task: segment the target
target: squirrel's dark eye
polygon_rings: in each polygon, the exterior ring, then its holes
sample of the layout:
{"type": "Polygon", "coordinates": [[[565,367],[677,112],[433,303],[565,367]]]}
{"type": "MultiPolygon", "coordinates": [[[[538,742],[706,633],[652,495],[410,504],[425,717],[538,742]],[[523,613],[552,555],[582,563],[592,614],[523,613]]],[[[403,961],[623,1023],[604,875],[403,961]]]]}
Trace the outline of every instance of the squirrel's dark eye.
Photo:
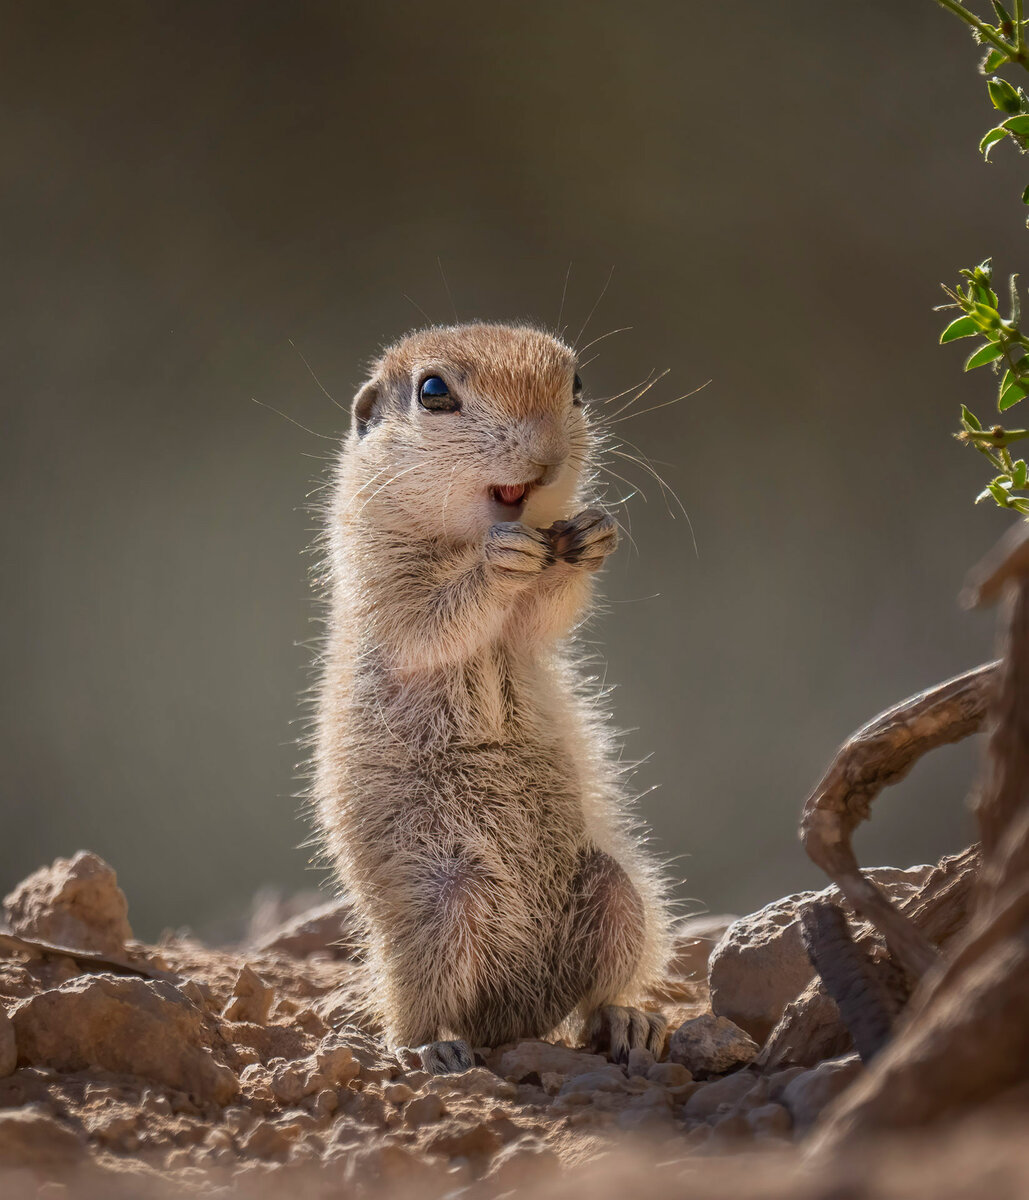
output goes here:
{"type": "Polygon", "coordinates": [[[419,402],[426,410],[434,412],[454,412],[460,408],[459,402],[451,396],[450,392],[445,382],[441,377],[433,375],[426,378],[421,384],[419,390],[419,402]]]}
{"type": "Polygon", "coordinates": [[[576,373],[573,380],[572,392],[574,405],[580,405],[582,396],[583,386],[580,376],[576,373]]]}

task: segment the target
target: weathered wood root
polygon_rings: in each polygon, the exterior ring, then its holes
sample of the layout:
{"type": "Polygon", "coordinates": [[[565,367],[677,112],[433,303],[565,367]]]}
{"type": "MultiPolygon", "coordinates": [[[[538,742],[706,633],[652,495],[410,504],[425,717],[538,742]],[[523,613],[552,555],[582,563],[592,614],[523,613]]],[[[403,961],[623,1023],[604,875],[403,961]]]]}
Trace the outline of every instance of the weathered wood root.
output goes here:
{"type": "Polygon", "coordinates": [[[989,767],[975,805],[985,852],[969,924],[955,941],[945,962],[922,981],[898,1023],[896,1035],[861,1079],[839,1100],[815,1146],[831,1154],[843,1143],[883,1131],[924,1124],[997,1098],[1029,1077],[1029,834],[1029,528],[1023,523],[978,570],[971,594],[976,599],[991,599],[1004,592],[1008,610],[1004,624],[1004,657],[990,712],[989,767]]]}
{"type": "Polygon", "coordinates": [[[925,753],[937,747],[963,739],[981,728],[998,673],[998,663],[988,663],[917,695],[883,713],[852,735],[837,753],[826,774],[806,802],[801,823],[801,839],[808,854],[837,885],[852,908],[881,932],[897,962],[914,978],[919,978],[936,962],[937,952],[929,939],[861,872],[850,841],[856,826],[869,816],[871,803],[883,788],[902,779],[925,753]]]}
{"type": "Polygon", "coordinates": [[[889,1039],[900,1004],[886,973],[890,964],[878,963],[854,942],[845,914],[837,905],[825,900],[811,903],[802,912],[800,920],[803,941],[809,957],[832,999],[862,1061],[868,1063],[889,1039]]]}
{"type": "MultiPolygon", "coordinates": [[[[769,1035],[756,1064],[768,1072],[794,1065],[812,1066],[825,1059],[849,1051],[854,1044],[838,1008],[821,979],[815,979],[785,1011],[776,1028],[769,1035]]],[[[967,924],[981,861],[978,846],[972,846],[954,856],[947,856],[930,872],[919,889],[900,904],[899,911],[931,945],[946,947],[967,924]]],[[[914,983],[889,957],[880,935],[870,924],[862,922],[854,934],[855,945],[867,960],[872,961],[889,999],[882,1001],[892,1016],[904,1005],[914,983]]]]}

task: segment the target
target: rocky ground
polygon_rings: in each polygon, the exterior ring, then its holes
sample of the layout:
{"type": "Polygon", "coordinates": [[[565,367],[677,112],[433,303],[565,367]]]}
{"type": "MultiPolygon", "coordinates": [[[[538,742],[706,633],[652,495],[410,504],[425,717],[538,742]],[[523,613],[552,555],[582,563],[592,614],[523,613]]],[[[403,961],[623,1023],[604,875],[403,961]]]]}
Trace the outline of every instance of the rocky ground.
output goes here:
{"type": "MultiPolygon", "coordinates": [[[[1029,1195],[1023,1110],[1002,1109],[935,1138],[933,1132],[822,1161],[807,1154],[821,1112],[864,1070],[855,1054],[774,1069],[761,1062],[759,1047],[812,977],[796,926],[797,896],[730,925],[730,918],[696,918],[682,924],[668,977],[652,1001],[670,1015],[672,1032],[661,1060],[638,1050],[624,1067],[573,1047],[533,1040],[478,1051],[480,1065],[461,1075],[435,1077],[387,1053],[370,1025],[355,1022],[361,963],[345,948],[349,924],[346,904],[327,903],[232,950],[215,950],[178,934],[151,946],[133,940],[125,898],[109,865],[86,851],[31,875],[5,899],[8,933],[0,933],[0,1194],[6,1197],[154,1197],[199,1195],[323,1197],[385,1195],[493,1197],[509,1193],[663,1196],[760,1197],[963,1196],[982,1189],[979,1168],[989,1158],[992,1197],[1029,1195]]],[[[881,876],[897,897],[918,886],[930,867],[881,876]]]]}

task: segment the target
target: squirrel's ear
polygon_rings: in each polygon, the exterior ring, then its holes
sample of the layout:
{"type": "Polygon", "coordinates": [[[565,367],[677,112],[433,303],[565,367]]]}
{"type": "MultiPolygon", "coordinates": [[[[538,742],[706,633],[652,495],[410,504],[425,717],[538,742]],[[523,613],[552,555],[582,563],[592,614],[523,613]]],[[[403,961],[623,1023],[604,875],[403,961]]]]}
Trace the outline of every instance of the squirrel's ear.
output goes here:
{"type": "Polygon", "coordinates": [[[377,378],[373,378],[364,384],[356,394],[352,406],[353,426],[359,437],[364,435],[381,415],[381,384],[377,378]]]}

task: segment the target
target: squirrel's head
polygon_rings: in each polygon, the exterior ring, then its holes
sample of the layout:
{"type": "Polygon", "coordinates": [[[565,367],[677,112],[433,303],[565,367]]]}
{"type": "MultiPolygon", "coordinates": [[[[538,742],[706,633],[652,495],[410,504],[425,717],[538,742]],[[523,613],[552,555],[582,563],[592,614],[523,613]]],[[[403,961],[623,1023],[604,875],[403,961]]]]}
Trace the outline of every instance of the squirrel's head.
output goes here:
{"type": "Polygon", "coordinates": [[[495,522],[519,520],[541,528],[569,515],[589,463],[592,441],[582,408],[582,388],[574,352],[558,338],[533,327],[486,324],[428,328],[410,334],[386,350],[353,400],[353,426],[345,446],[346,514],[353,519],[359,513],[372,520],[397,517],[414,532],[455,541],[478,539],[495,522]]]}

